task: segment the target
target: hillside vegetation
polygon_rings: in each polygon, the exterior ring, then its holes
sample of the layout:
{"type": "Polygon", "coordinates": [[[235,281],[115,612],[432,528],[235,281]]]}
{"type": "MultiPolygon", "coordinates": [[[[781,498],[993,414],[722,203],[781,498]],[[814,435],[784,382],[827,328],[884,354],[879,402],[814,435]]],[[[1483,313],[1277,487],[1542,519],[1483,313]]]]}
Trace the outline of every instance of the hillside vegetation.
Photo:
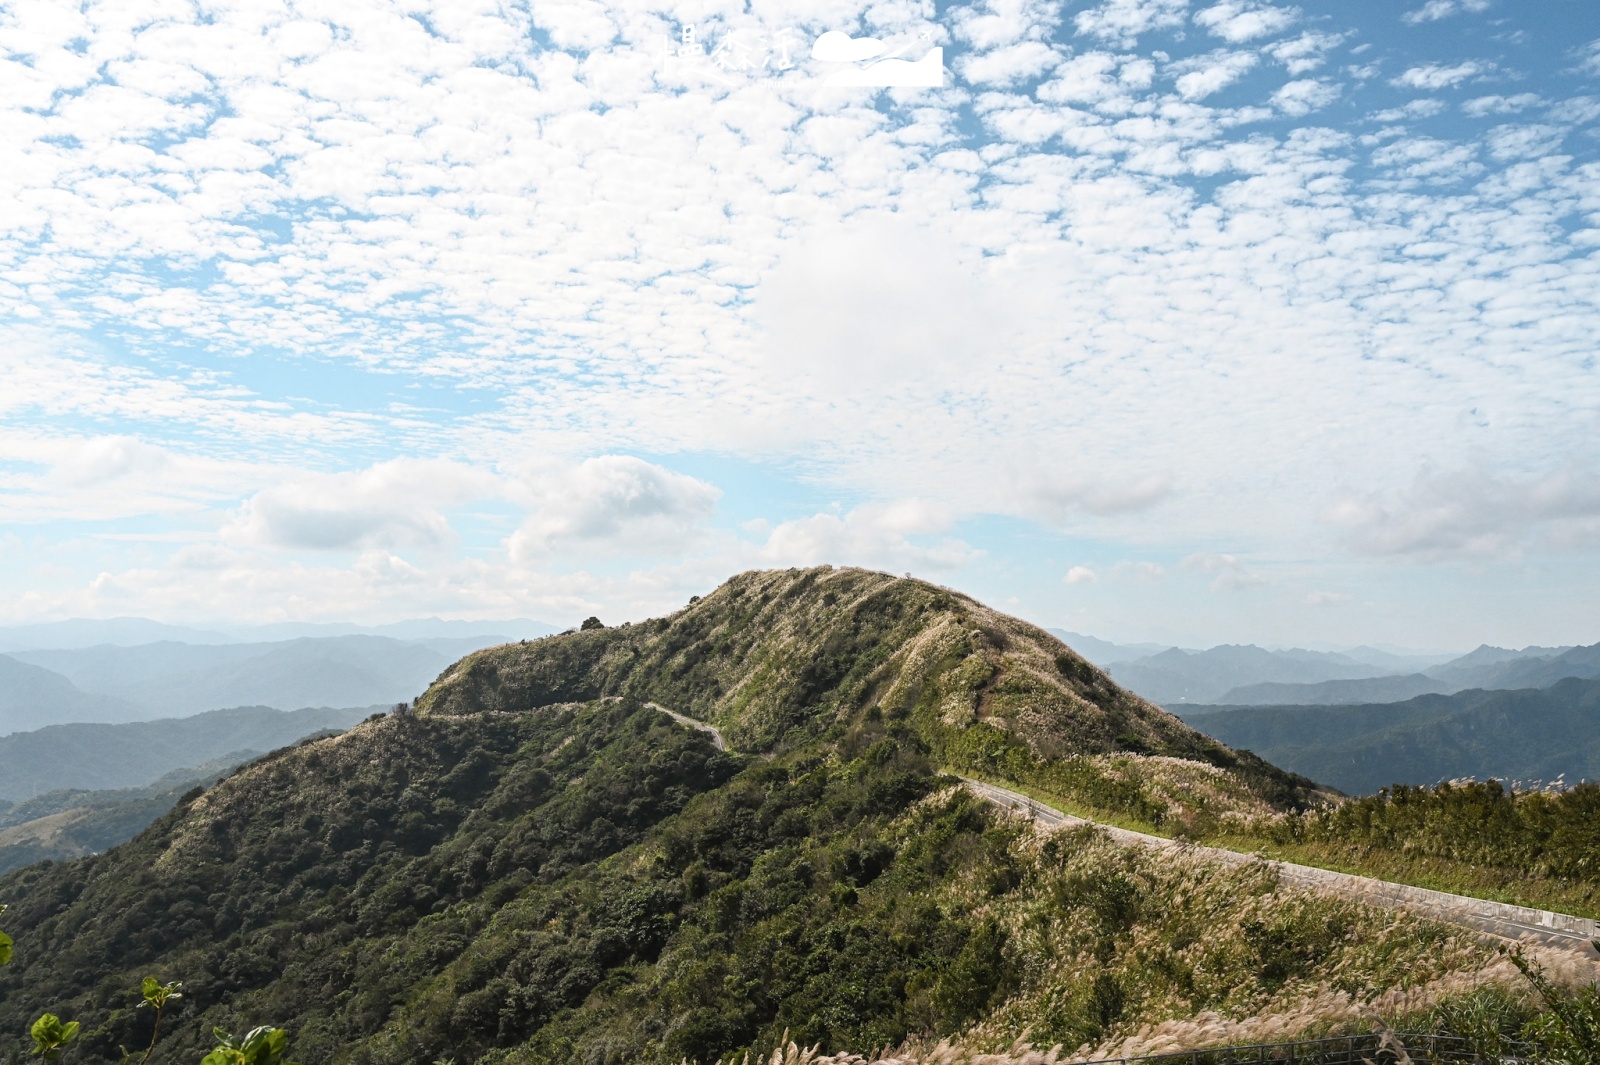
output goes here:
{"type": "Polygon", "coordinates": [[[1217,712],[1185,714],[1189,723],[1225,742],[1255,751],[1272,762],[1353,794],[1369,794],[1393,784],[1426,785],[1462,777],[1494,777],[1509,781],[1600,780],[1600,679],[1567,678],[1547,688],[1500,691],[1471,690],[1451,695],[1426,695],[1397,703],[1350,706],[1281,706],[1205,709],[1217,712]]]}
{"type": "Polygon", "coordinates": [[[823,568],[801,571],[758,571],[739,575],[670,618],[490,649],[465,657],[418,701],[418,713],[448,715],[523,708],[611,695],[650,700],[720,727],[736,751],[771,753],[809,743],[860,720],[902,723],[921,739],[943,767],[1039,786],[1083,809],[1136,817],[1146,823],[1198,832],[1224,815],[1303,807],[1317,796],[1309,781],[1290,777],[1254,756],[1229,750],[1156,706],[1116,686],[1106,675],[1045,631],[937,586],[864,570],[823,568]]]}
{"type": "MultiPolygon", "coordinates": [[[[940,588],[856,570],[744,574],[669,619],[482,651],[456,665],[409,711],[267,756],[206,791],[194,790],[136,840],[98,856],[31,866],[0,878],[16,960],[0,972],[0,1033],[21,1033],[42,1008],[84,1022],[77,1061],[122,1061],[118,1047],[146,1044],[151,1018],[127,991],[147,975],[186,983],[152,1063],[194,1061],[211,1033],[273,1022],[294,1032],[293,1057],[307,1064],[708,1062],[793,1039],[839,1052],[953,1038],[970,1047],[1008,1047],[1020,1039],[1092,1053],[1194,1040],[1275,1036],[1368,1024],[1362,1009],[1432,1010],[1495,980],[1493,951],[1470,934],[1281,887],[1265,865],[1220,869],[1189,859],[1121,849],[1096,829],[1043,834],[972,797],[945,768],[1034,780],[1081,803],[1195,830],[1287,816],[1316,797],[1306,784],[1214,742],[1117,687],[1045,633],[940,588]],[[720,725],[732,750],[646,706],[647,699],[720,725]]],[[[26,1060],[24,1040],[0,1034],[0,1063],[26,1060]]]]}

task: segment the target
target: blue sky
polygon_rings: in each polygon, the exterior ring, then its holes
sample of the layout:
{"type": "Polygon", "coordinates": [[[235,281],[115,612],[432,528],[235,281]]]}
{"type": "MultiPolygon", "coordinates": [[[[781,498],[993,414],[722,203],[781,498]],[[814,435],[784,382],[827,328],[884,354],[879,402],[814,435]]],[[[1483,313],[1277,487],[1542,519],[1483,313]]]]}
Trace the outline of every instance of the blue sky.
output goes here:
{"type": "Polygon", "coordinates": [[[1600,571],[1600,9],[1574,0],[1284,4],[1246,0],[941,3],[411,3],[117,2],[0,4],[0,184],[0,622],[136,614],[182,623],[459,617],[634,618],[670,609],[742,568],[834,562],[913,572],[1036,620],[1114,639],[1450,648],[1596,641],[1600,571]],[[840,88],[809,45],[829,30],[912,60],[941,47],[943,87],[840,88]]]}

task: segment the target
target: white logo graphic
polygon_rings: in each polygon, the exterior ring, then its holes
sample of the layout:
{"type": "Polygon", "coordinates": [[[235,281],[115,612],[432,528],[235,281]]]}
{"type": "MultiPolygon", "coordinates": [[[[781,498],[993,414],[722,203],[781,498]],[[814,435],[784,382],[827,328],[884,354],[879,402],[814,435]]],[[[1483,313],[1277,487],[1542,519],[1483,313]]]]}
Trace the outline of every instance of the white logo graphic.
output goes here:
{"type": "Polygon", "coordinates": [[[729,86],[739,84],[741,80],[776,76],[797,66],[794,56],[803,46],[803,40],[792,29],[768,33],[741,29],[724,32],[709,49],[697,26],[688,23],[680,28],[677,46],[666,51],[666,66],[669,71],[692,72],[729,86]]]}
{"type": "Polygon", "coordinates": [[[915,46],[909,43],[891,51],[880,41],[871,37],[853,38],[840,31],[828,31],[816,40],[811,53],[813,58],[827,63],[848,63],[853,64],[830,75],[823,83],[829,86],[901,87],[942,88],[944,81],[942,47],[934,47],[916,62],[895,58],[915,46]]]}

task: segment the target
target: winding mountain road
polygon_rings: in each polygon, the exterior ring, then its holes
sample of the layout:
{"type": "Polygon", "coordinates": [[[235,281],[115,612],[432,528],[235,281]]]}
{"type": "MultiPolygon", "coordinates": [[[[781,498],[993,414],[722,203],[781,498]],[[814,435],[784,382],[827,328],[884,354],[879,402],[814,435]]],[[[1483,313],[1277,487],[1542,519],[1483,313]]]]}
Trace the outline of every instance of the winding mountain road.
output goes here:
{"type": "Polygon", "coordinates": [[[654,709],[667,715],[680,724],[709,734],[716,749],[727,753],[729,749],[719,729],[711,725],[686,716],[653,702],[646,702],[644,706],[654,709]]]}
{"type": "Polygon", "coordinates": [[[997,806],[1023,814],[1049,827],[1087,825],[1098,827],[1119,842],[1149,848],[1202,855],[1221,864],[1236,866],[1260,860],[1276,869],[1283,883],[1343,896],[1386,909],[1402,910],[1511,941],[1519,941],[1530,937],[1544,944],[1593,952],[1600,937],[1600,922],[1580,917],[1490,901],[1280,861],[1217,848],[1197,846],[1095,822],[1064,813],[1010,789],[963,777],[967,786],[980,797],[997,806]]]}
{"type": "MultiPolygon", "coordinates": [[[[1513,942],[1531,938],[1543,944],[1591,952],[1600,950],[1600,922],[1587,918],[1501,903],[1285,862],[1218,848],[1198,846],[1096,822],[1064,813],[1016,791],[962,776],[967,788],[992,805],[1022,814],[1045,827],[1094,826],[1122,844],[1201,855],[1222,865],[1236,866],[1262,860],[1276,870],[1283,884],[1326,892],[1387,909],[1406,911],[1513,942]]],[[[730,750],[719,729],[650,701],[644,705],[667,715],[677,723],[707,733],[718,751],[730,750]]]]}

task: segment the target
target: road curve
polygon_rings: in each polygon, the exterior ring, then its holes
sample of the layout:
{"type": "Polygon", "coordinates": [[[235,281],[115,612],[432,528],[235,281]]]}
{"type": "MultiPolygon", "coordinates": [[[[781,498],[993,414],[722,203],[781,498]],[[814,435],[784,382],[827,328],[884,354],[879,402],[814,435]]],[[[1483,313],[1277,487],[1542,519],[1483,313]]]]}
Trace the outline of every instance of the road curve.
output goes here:
{"type": "Polygon", "coordinates": [[[1064,813],[1010,789],[963,777],[966,785],[985,801],[1023,814],[1048,827],[1094,825],[1124,844],[1199,854],[1223,864],[1238,865],[1260,860],[1276,869],[1283,883],[1344,896],[1378,907],[1409,911],[1426,917],[1514,941],[1531,938],[1548,945],[1593,951],[1600,940],[1600,922],[1580,917],[1490,901],[1254,856],[1217,848],[1195,846],[1152,835],[1101,824],[1064,813]]]}
{"type": "Polygon", "coordinates": [[[645,706],[664,713],[680,724],[709,734],[717,750],[727,752],[729,749],[720,731],[716,727],[681,714],[653,702],[646,702],[645,706]]]}

